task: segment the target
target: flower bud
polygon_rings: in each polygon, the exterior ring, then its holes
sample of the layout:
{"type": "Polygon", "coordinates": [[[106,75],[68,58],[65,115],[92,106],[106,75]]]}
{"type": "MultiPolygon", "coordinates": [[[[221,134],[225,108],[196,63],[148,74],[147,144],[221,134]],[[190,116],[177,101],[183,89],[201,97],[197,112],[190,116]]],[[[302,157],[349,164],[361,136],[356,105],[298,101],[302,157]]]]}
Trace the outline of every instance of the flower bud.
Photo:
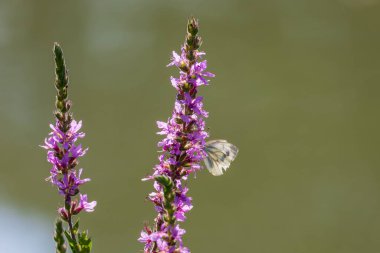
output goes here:
{"type": "Polygon", "coordinates": [[[185,61],[181,61],[180,65],[179,66],[179,67],[182,71],[187,72],[189,71],[189,69],[185,61]]]}
{"type": "Polygon", "coordinates": [[[69,217],[67,210],[64,208],[60,208],[59,207],[58,212],[62,220],[63,219],[64,221],[68,221],[68,217],[69,217]]]}
{"type": "Polygon", "coordinates": [[[188,20],[188,22],[187,31],[192,35],[196,35],[198,33],[198,29],[199,25],[197,20],[193,17],[188,20]]]}

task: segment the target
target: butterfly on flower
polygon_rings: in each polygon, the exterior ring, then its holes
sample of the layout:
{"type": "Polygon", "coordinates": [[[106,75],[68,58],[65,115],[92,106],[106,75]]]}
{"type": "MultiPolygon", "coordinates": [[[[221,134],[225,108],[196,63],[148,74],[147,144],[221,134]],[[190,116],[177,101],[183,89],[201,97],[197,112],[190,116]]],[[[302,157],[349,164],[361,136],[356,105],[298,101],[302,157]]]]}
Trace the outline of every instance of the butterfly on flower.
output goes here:
{"type": "Polygon", "coordinates": [[[207,153],[207,157],[204,160],[206,167],[213,176],[219,176],[223,174],[229,167],[231,163],[236,157],[238,153],[238,148],[232,144],[227,142],[226,140],[213,140],[206,142],[205,151],[207,153]]]}

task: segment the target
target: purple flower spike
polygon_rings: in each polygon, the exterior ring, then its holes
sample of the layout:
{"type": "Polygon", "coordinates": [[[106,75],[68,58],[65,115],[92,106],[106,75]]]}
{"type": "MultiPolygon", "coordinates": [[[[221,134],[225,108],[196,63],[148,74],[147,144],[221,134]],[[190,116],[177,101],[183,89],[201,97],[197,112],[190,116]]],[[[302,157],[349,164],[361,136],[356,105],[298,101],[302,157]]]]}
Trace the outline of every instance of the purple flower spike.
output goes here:
{"type": "Polygon", "coordinates": [[[179,77],[170,77],[171,85],[176,89],[177,94],[172,115],[167,122],[158,121],[157,125],[160,130],[157,134],[166,136],[157,145],[162,148],[162,153],[159,157],[159,163],[154,168],[153,174],[143,179],[144,181],[154,179],[154,192],[150,193],[148,199],[154,204],[157,215],[155,219],[153,228],[146,227],[138,240],[145,244],[144,253],[190,253],[189,249],[184,247],[182,238],[186,231],[177,224],[186,220],[186,215],[193,207],[191,198],[187,196],[188,188],[183,184],[191,173],[201,169],[200,162],[206,157],[205,148],[205,140],[208,136],[205,127],[204,118],[209,115],[203,108],[203,98],[197,95],[199,86],[209,85],[208,77],[214,77],[214,75],[206,71],[207,61],[198,61],[204,53],[198,51],[202,39],[197,35],[198,29],[198,22],[192,17],[188,23],[186,42],[181,49],[181,54],[172,53],[171,61],[167,66],[176,66],[180,71],[179,77]]]}
{"type": "MultiPolygon", "coordinates": [[[[90,252],[80,250],[84,248],[91,248],[91,239],[85,240],[83,232],[80,238],[78,232],[78,224],[74,226],[73,216],[77,215],[83,210],[86,212],[93,212],[97,203],[96,201],[88,202],[86,194],[79,194],[79,200],[77,196],[80,192],[80,186],[91,180],[88,178],[81,179],[82,169],[77,170],[76,167],[79,163],[78,159],[86,154],[88,148],[84,149],[77,141],[86,135],[80,131],[83,123],[75,121],[70,111],[71,101],[67,99],[68,78],[62,50],[58,44],[54,44],[54,49],[56,68],[56,77],[55,84],[57,92],[56,100],[55,123],[50,125],[52,131],[46,139],[41,147],[47,150],[47,160],[52,166],[50,171],[50,175],[47,180],[57,187],[59,194],[64,197],[64,205],[58,209],[58,213],[61,219],[67,222],[68,227],[66,236],[70,235],[69,241],[74,243],[69,244],[73,252],[90,252]]],[[[64,252],[64,241],[61,228],[55,231],[61,239],[57,240],[57,252],[64,252]]],[[[57,222],[58,225],[62,227],[62,223],[57,222]]]]}

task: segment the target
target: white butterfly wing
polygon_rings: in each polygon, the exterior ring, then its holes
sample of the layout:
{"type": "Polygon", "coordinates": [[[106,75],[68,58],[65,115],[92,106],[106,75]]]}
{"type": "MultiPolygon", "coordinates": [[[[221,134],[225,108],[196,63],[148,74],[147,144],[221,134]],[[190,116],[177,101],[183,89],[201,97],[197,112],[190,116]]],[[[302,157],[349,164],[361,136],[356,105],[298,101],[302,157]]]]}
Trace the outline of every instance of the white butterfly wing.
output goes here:
{"type": "Polygon", "coordinates": [[[223,174],[229,167],[231,163],[236,157],[238,153],[238,148],[232,144],[227,142],[226,140],[211,140],[206,143],[205,150],[207,156],[204,160],[206,167],[213,176],[219,176],[223,174]]]}

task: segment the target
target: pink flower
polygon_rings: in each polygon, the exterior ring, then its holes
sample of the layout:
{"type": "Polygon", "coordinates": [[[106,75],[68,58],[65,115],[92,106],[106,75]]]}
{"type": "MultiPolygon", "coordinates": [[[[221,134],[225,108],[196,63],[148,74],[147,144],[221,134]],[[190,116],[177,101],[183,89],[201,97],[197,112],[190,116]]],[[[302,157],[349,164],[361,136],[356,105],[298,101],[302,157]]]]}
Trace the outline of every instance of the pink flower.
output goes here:
{"type": "Polygon", "coordinates": [[[87,212],[93,212],[95,207],[97,204],[97,202],[96,201],[88,202],[87,199],[87,194],[82,195],[81,193],[80,195],[80,199],[78,207],[75,209],[75,213],[79,213],[82,209],[83,210],[87,212]]]}

